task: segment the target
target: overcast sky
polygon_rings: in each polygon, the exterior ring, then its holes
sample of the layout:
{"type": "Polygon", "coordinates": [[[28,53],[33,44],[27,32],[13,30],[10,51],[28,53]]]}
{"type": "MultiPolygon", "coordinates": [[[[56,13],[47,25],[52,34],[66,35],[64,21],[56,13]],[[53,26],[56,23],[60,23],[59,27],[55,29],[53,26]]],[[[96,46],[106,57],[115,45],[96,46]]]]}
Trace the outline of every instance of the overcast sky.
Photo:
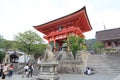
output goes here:
{"type": "Polygon", "coordinates": [[[86,39],[96,38],[95,37],[95,32],[97,31],[104,30],[104,24],[106,28],[107,29],[120,28],[120,0],[0,0],[0,35],[4,38],[9,40],[13,40],[14,34],[15,36],[18,32],[19,33],[29,30],[32,30],[36,32],[42,37],[44,36],[39,32],[32,27],[38,25],[39,25],[47,22],[61,17],[67,15],[76,11],[80,9],[84,6],[86,6],[87,13],[92,27],[93,28],[92,31],[85,33],[86,39]]]}

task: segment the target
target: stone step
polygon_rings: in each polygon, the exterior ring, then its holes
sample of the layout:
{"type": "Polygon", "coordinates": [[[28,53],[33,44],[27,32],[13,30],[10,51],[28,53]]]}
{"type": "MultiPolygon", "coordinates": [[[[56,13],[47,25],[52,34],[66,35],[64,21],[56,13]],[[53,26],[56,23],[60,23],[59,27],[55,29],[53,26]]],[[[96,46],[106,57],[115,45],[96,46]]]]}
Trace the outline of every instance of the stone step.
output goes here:
{"type": "Polygon", "coordinates": [[[89,55],[88,60],[87,66],[93,67],[96,71],[96,74],[120,74],[120,55],[114,55],[116,54],[112,55],[104,55],[98,54],[96,55],[89,55]]]}

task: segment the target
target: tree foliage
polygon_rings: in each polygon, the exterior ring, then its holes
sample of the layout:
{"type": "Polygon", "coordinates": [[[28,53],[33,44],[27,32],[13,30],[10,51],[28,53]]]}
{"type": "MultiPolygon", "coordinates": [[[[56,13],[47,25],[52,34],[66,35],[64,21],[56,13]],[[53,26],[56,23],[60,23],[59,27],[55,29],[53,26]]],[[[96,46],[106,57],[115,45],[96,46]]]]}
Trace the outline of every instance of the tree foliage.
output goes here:
{"type": "Polygon", "coordinates": [[[100,42],[96,42],[93,46],[94,48],[94,52],[98,54],[99,53],[104,53],[104,49],[102,48],[104,48],[104,44],[100,42]]]}
{"type": "Polygon", "coordinates": [[[37,34],[34,32],[30,30],[28,31],[26,31],[22,33],[18,33],[15,37],[15,39],[18,43],[19,49],[20,49],[28,54],[28,55],[33,54],[38,54],[39,52],[43,52],[43,51],[45,48],[45,46],[41,46],[44,42],[42,38],[37,34]]]}
{"type": "Polygon", "coordinates": [[[1,49],[4,48],[4,44],[5,40],[0,34],[0,47],[1,49]]]}
{"type": "Polygon", "coordinates": [[[0,63],[2,63],[3,59],[5,56],[5,55],[3,51],[0,51],[0,63]]]}
{"type": "Polygon", "coordinates": [[[69,35],[67,41],[68,45],[70,48],[74,57],[75,60],[76,58],[76,53],[77,51],[82,49],[83,48],[82,45],[84,42],[84,38],[73,36],[75,35],[69,35]]]}
{"type": "Polygon", "coordinates": [[[10,41],[5,39],[1,36],[0,37],[0,48],[4,50],[5,51],[13,48],[14,41],[10,41]]]}
{"type": "Polygon", "coordinates": [[[100,42],[96,42],[94,45],[94,47],[95,49],[100,48],[104,48],[104,44],[100,42]]]}
{"type": "Polygon", "coordinates": [[[5,55],[3,49],[4,51],[5,40],[0,34],[0,62],[1,64],[5,55]]]}
{"type": "Polygon", "coordinates": [[[86,45],[88,50],[93,49],[94,49],[94,44],[96,43],[96,39],[94,37],[93,39],[89,39],[87,40],[86,38],[85,43],[86,45]]]}

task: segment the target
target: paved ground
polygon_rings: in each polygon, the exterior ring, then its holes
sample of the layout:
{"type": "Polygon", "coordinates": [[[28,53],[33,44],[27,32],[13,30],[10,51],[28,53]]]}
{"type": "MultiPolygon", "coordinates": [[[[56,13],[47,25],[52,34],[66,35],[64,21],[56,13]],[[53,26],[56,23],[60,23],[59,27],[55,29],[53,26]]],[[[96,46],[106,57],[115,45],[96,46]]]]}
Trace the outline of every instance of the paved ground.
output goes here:
{"type": "MultiPolygon", "coordinates": [[[[80,74],[61,74],[57,75],[60,77],[60,80],[120,80],[120,75],[93,75],[89,76],[80,74]]],[[[22,75],[14,75],[10,78],[6,77],[6,80],[35,80],[35,78],[38,77],[34,75],[32,78],[25,78],[27,77],[22,78],[22,75]]],[[[2,80],[1,77],[0,80],[2,80]]]]}
{"type": "Polygon", "coordinates": [[[63,74],[58,76],[61,78],[63,79],[61,80],[120,80],[120,75],[90,75],[92,76],[85,75],[81,75],[77,74],[73,75],[74,74],[65,75],[67,74],[63,74]]]}

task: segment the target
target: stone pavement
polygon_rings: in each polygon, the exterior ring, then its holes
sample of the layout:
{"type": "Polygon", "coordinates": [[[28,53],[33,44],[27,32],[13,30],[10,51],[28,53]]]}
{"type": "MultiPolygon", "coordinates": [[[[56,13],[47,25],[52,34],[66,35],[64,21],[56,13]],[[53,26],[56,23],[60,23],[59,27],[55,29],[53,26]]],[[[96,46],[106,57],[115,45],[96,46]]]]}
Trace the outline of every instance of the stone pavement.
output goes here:
{"type": "MultiPolygon", "coordinates": [[[[58,74],[58,76],[60,79],[61,80],[120,80],[120,75],[91,75],[91,76],[80,74],[58,74]]],[[[35,80],[35,78],[38,77],[34,75],[32,78],[25,78],[27,77],[22,78],[22,75],[15,75],[17,74],[14,75],[10,78],[6,77],[6,80],[35,80]]],[[[1,80],[1,79],[0,78],[0,80],[1,80]]]]}
{"type": "Polygon", "coordinates": [[[120,80],[120,75],[93,75],[87,76],[89,75],[84,75],[80,74],[82,75],[78,74],[63,74],[58,76],[61,78],[63,79],[61,80],[120,80]]]}

